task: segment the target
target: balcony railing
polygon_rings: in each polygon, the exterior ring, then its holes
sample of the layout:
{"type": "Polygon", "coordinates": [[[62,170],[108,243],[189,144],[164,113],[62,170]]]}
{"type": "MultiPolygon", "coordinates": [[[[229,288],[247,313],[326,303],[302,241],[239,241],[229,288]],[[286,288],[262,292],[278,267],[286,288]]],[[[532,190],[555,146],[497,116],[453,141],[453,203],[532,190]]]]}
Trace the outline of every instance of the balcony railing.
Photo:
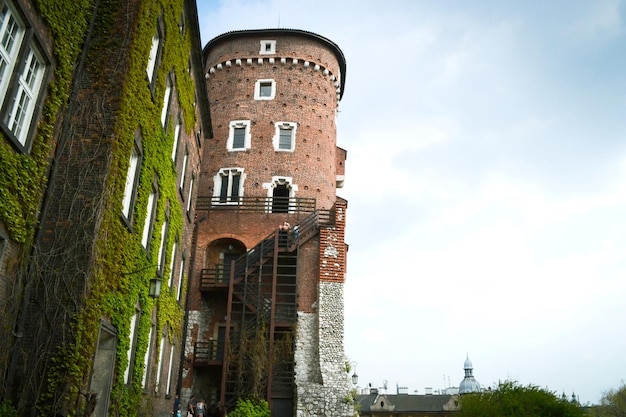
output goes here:
{"type": "Polygon", "coordinates": [[[203,290],[214,288],[228,288],[229,283],[230,279],[230,269],[226,268],[222,265],[217,265],[213,268],[202,269],[200,273],[200,285],[203,290]]]}
{"type": "Polygon", "coordinates": [[[210,340],[208,341],[196,341],[194,348],[194,364],[199,365],[221,364],[223,359],[224,343],[217,340],[210,340]]]}
{"type": "Polygon", "coordinates": [[[290,197],[229,197],[225,198],[218,196],[209,197],[198,196],[196,203],[196,210],[230,210],[246,212],[277,213],[310,213],[316,210],[316,202],[315,198],[290,197]]]}

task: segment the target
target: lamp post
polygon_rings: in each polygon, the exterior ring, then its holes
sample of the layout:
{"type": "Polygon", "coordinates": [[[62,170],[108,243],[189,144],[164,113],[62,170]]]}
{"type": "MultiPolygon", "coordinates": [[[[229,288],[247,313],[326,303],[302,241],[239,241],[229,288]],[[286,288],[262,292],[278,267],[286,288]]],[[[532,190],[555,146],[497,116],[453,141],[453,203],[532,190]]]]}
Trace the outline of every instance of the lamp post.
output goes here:
{"type": "Polygon", "coordinates": [[[358,384],[358,376],[356,372],[357,362],[350,362],[350,366],[354,369],[353,373],[351,377],[352,384],[355,386],[358,384]]]}
{"type": "Polygon", "coordinates": [[[162,283],[161,279],[157,278],[154,278],[150,280],[149,293],[149,295],[154,298],[156,298],[160,297],[161,287],[161,283],[162,283]]]}

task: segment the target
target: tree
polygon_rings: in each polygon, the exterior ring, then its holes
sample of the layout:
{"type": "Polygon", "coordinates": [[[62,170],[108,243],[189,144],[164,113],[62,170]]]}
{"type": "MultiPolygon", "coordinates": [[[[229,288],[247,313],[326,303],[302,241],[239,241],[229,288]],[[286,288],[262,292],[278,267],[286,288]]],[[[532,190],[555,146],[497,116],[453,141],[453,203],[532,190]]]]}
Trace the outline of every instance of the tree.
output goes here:
{"type": "Polygon", "coordinates": [[[601,417],[626,417],[626,385],[622,384],[622,386],[617,389],[611,389],[603,393],[599,406],[593,408],[594,416],[601,417]]]}
{"type": "Polygon", "coordinates": [[[560,397],[549,391],[533,385],[523,386],[514,381],[500,382],[496,390],[469,394],[461,396],[459,417],[582,417],[588,414],[576,403],[560,397]]]}

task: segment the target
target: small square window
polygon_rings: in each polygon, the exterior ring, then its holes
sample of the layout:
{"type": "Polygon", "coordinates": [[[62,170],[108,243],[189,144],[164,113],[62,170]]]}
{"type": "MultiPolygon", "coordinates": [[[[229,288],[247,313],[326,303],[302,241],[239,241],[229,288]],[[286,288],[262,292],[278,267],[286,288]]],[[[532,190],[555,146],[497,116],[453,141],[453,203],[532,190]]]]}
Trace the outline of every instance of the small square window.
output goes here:
{"type": "Polygon", "coordinates": [[[270,79],[265,79],[261,80],[257,80],[255,87],[255,100],[270,100],[274,99],[276,91],[276,84],[274,80],[270,79]]]}
{"type": "Polygon", "coordinates": [[[260,84],[260,97],[271,97],[272,89],[272,83],[270,82],[263,82],[261,83],[260,84]]]}
{"type": "Polygon", "coordinates": [[[264,55],[268,55],[275,54],[276,52],[276,40],[261,40],[260,43],[260,47],[259,54],[264,55]]]}

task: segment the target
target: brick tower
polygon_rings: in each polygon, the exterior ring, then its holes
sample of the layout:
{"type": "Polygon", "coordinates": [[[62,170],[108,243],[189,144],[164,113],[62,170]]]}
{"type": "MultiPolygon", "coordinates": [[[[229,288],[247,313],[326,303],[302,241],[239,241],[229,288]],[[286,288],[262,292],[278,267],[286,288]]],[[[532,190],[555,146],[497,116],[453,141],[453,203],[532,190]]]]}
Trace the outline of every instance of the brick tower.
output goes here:
{"type": "Polygon", "coordinates": [[[182,398],[201,397],[209,404],[231,409],[238,398],[253,396],[268,399],[274,416],[352,416],[352,405],[347,398],[350,390],[343,347],[343,288],[347,249],[344,239],[346,201],[337,197],[336,189],[342,187],[346,152],[336,146],[336,117],[345,82],[346,61],[338,46],[322,36],[301,30],[274,29],[229,32],[212,39],[204,48],[207,89],[211,108],[214,137],[204,149],[204,161],[198,178],[197,233],[192,276],[190,280],[182,398]],[[280,230],[284,222],[289,223],[288,230],[280,230]]]}

